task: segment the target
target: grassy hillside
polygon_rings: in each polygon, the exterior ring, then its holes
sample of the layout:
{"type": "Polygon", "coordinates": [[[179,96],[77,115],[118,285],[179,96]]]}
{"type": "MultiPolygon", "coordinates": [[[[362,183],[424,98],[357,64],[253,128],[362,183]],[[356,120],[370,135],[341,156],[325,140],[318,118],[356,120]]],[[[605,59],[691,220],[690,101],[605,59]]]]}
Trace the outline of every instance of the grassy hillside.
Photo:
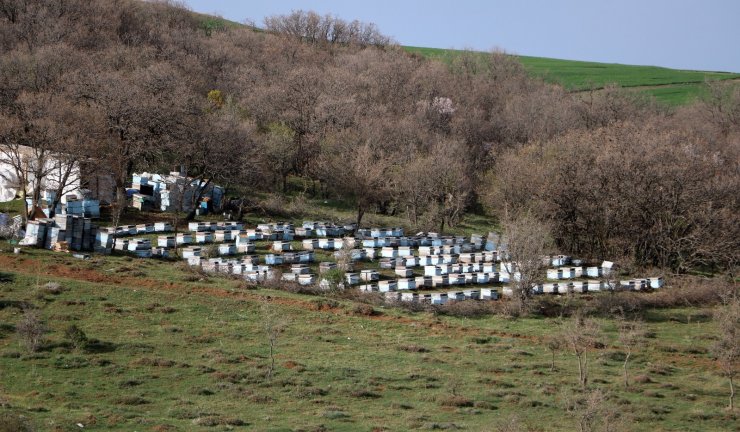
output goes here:
{"type": "MultiPolygon", "coordinates": [[[[703,93],[702,84],[707,80],[715,80],[740,79],[740,74],[735,73],[680,70],[651,66],[640,66],[567,60],[525,56],[519,56],[519,61],[534,75],[539,76],[547,81],[560,84],[572,91],[586,90],[592,87],[599,88],[611,83],[615,83],[623,87],[632,87],[653,95],[658,100],[673,105],[687,103],[703,93]]],[[[420,54],[427,57],[448,60],[459,54],[460,51],[433,48],[405,47],[410,52],[420,54]]]]}
{"type": "MultiPolygon", "coordinates": [[[[164,431],[177,430],[424,430],[455,427],[471,430],[487,430],[516,416],[520,423],[542,430],[574,430],[576,421],[565,412],[566,398],[578,395],[576,361],[568,352],[558,352],[552,372],[546,341],[557,329],[557,320],[537,318],[510,320],[497,317],[465,319],[379,308],[371,315],[351,301],[325,299],[265,289],[250,289],[233,280],[202,276],[167,262],[116,257],[96,257],[88,262],[44,251],[31,251],[19,257],[1,254],[0,358],[2,413],[23,413],[41,430],[77,431],[79,422],[88,430],[164,431]],[[47,343],[34,355],[25,352],[14,335],[22,302],[36,305],[50,329],[47,343]],[[275,377],[271,380],[264,378],[270,360],[262,323],[267,313],[284,319],[285,330],[278,339],[275,377]],[[86,348],[74,349],[63,334],[74,323],[93,341],[86,348]],[[43,286],[51,280],[62,287],[54,291],[43,286]]],[[[630,431],[725,430],[733,418],[724,409],[726,390],[707,352],[714,325],[703,310],[675,309],[652,312],[647,318],[652,340],[633,357],[633,386],[625,390],[621,384],[622,351],[618,348],[614,322],[603,321],[607,346],[590,352],[592,386],[611,389],[610,402],[631,419],[630,431]]]]}

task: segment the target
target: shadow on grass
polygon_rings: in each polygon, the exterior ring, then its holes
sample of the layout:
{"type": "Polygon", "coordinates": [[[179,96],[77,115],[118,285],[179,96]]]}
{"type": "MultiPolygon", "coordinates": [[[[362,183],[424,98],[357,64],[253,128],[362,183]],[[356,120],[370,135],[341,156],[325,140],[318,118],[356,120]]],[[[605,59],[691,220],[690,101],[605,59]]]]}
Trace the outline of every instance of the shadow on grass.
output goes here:
{"type": "Polygon", "coordinates": [[[14,325],[12,324],[4,323],[0,323],[0,338],[4,338],[9,336],[14,333],[15,333],[16,329],[14,325]]]}
{"type": "Polygon", "coordinates": [[[643,320],[649,323],[654,323],[675,322],[684,324],[699,323],[704,323],[712,321],[712,317],[710,313],[699,311],[693,311],[695,312],[688,311],[684,312],[672,311],[647,310],[642,313],[643,320]]]}
{"type": "MultiPolygon", "coordinates": [[[[89,339],[80,351],[81,353],[88,354],[95,354],[108,353],[116,351],[118,347],[115,343],[103,341],[96,339],[89,339]]],[[[53,352],[55,351],[65,353],[69,353],[75,351],[75,347],[68,341],[61,341],[57,342],[48,342],[44,344],[39,348],[38,352],[53,352]]]]}
{"type": "Polygon", "coordinates": [[[33,309],[35,308],[34,304],[26,301],[16,300],[0,300],[0,310],[10,307],[15,307],[20,310],[29,309],[33,309]]]}
{"type": "Polygon", "coordinates": [[[111,352],[116,351],[117,347],[115,343],[105,341],[101,341],[96,339],[90,339],[85,347],[85,353],[93,353],[97,354],[102,353],[107,353],[111,352]]]}
{"type": "Polygon", "coordinates": [[[13,274],[0,272],[0,283],[10,283],[14,281],[15,277],[13,274]]]}

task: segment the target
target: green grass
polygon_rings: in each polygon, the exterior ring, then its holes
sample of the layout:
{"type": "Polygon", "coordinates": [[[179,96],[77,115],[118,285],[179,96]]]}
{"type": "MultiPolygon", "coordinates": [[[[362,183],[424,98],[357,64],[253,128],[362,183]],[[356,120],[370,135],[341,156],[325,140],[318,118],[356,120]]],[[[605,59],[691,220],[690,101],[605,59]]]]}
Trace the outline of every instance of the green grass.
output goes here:
{"type": "Polygon", "coordinates": [[[238,22],[226,19],[222,17],[194,12],[192,12],[193,15],[198,22],[200,28],[210,34],[211,32],[221,30],[245,27],[247,25],[238,22]]]}
{"type": "MultiPolygon", "coordinates": [[[[557,369],[551,373],[545,339],[557,330],[557,320],[542,318],[511,320],[498,317],[464,319],[375,307],[380,314],[374,317],[356,315],[352,301],[340,300],[333,308],[320,307],[320,298],[265,289],[248,289],[234,279],[206,277],[199,280],[183,266],[156,260],[140,260],[122,256],[97,257],[84,261],[42,250],[26,250],[19,258],[0,254],[3,267],[0,277],[0,389],[3,401],[1,411],[27,415],[40,430],[79,430],[75,423],[84,424],[86,430],[290,430],[409,430],[456,426],[470,430],[488,430],[516,415],[522,424],[541,430],[575,430],[575,421],[564,412],[563,392],[577,393],[575,360],[565,351],[556,356],[557,369]],[[26,354],[13,331],[22,314],[13,304],[22,300],[36,305],[49,327],[48,341],[39,353],[26,354]],[[276,375],[267,381],[268,348],[262,325],[265,304],[288,325],[278,341],[276,375]],[[89,350],[75,350],[65,341],[64,330],[73,323],[98,342],[89,350]],[[42,287],[48,280],[60,283],[65,291],[59,294],[45,293],[42,287]],[[452,394],[459,396],[466,406],[448,406],[452,394]],[[206,427],[207,422],[247,425],[206,427]]],[[[693,309],[655,310],[646,316],[648,329],[656,335],[633,356],[632,376],[647,375],[651,380],[626,390],[621,387],[621,353],[616,345],[615,323],[602,319],[607,335],[605,348],[591,351],[592,387],[608,389],[620,410],[634,419],[629,431],[727,430],[733,419],[724,410],[727,391],[707,351],[715,327],[703,311],[693,309]]]]}
{"type": "MultiPolygon", "coordinates": [[[[591,88],[601,88],[608,84],[616,84],[622,87],[634,87],[654,96],[657,100],[672,105],[677,105],[690,102],[703,93],[702,83],[709,80],[740,80],[740,74],[736,73],[685,70],[681,70],[652,66],[640,66],[611,63],[603,63],[524,56],[517,56],[523,65],[532,75],[540,77],[546,81],[563,85],[567,89],[573,91],[587,90],[591,88]]],[[[407,51],[428,57],[449,61],[455,56],[459,55],[462,51],[432,48],[404,47],[407,51]]]]}
{"type": "Polygon", "coordinates": [[[0,202],[0,213],[8,213],[11,217],[20,214],[24,211],[24,204],[22,200],[18,199],[12,201],[0,202]]]}

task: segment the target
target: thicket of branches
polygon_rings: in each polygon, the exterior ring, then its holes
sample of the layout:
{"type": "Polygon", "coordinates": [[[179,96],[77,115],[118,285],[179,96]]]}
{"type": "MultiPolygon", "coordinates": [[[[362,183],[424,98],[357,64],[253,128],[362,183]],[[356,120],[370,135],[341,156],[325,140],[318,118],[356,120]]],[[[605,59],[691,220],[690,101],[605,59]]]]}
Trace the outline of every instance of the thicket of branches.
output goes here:
{"type": "Polygon", "coordinates": [[[462,54],[447,64],[406,54],[373,26],[304,12],[266,19],[266,32],[214,26],[176,3],[123,0],[0,0],[0,148],[21,144],[41,154],[62,153],[110,176],[118,191],[113,201],[122,204],[125,184],[134,170],[169,170],[184,164],[190,174],[229,186],[278,192],[286,190],[288,176],[301,176],[314,196],[343,197],[356,203],[358,223],[367,211],[404,215],[416,229],[454,227],[469,210],[485,203],[487,210],[503,218],[510,211],[526,210],[549,223],[554,241],[565,252],[594,257],[624,256],[641,264],[664,266],[679,270],[710,266],[732,268],[738,261],[738,157],[740,97],[739,89],[712,83],[707,100],[669,113],[646,100],[617,88],[575,94],[530,77],[515,58],[496,51],[488,55],[462,54]]]}

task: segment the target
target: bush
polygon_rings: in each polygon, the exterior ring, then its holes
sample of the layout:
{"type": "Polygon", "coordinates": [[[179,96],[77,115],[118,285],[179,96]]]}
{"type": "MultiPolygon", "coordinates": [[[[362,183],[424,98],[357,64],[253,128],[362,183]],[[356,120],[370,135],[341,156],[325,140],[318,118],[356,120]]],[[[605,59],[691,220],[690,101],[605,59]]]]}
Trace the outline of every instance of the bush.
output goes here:
{"type": "Polygon", "coordinates": [[[330,411],[326,411],[321,415],[324,417],[330,419],[339,419],[351,417],[347,413],[343,411],[329,410],[330,411]]]}
{"type": "Polygon", "coordinates": [[[48,282],[43,286],[43,290],[47,293],[49,294],[56,295],[60,294],[64,291],[62,287],[59,283],[55,282],[48,282]]]}
{"type": "Polygon", "coordinates": [[[301,294],[317,296],[326,294],[327,293],[316,285],[301,285],[295,282],[281,280],[282,273],[278,270],[276,270],[272,279],[259,282],[252,282],[246,281],[241,285],[246,289],[263,288],[284,291],[297,294],[301,294]]]}
{"type": "Polygon", "coordinates": [[[330,291],[336,291],[344,287],[345,272],[340,269],[332,269],[327,271],[322,274],[322,279],[326,280],[328,284],[330,291]]]}
{"type": "Polygon", "coordinates": [[[434,312],[440,315],[447,315],[456,317],[475,318],[487,316],[494,314],[496,312],[492,303],[487,301],[469,300],[462,301],[455,301],[449,302],[443,305],[433,306],[434,312]]]}
{"type": "Polygon", "coordinates": [[[243,420],[236,418],[232,418],[217,416],[207,416],[205,417],[200,417],[193,420],[193,424],[199,426],[205,426],[210,427],[222,425],[225,426],[246,426],[247,424],[243,420]]]}
{"type": "Polygon", "coordinates": [[[360,316],[373,316],[379,314],[371,305],[365,304],[356,304],[352,309],[352,314],[360,316]]]}
{"type": "Polygon", "coordinates": [[[6,413],[0,413],[0,432],[31,432],[34,430],[27,418],[23,416],[17,414],[5,412],[6,413]]]}
{"type": "Polygon", "coordinates": [[[48,330],[42,321],[38,312],[31,309],[26,309],[21,320],[16,326],[16,331],[21,341],[29,352],[35,352],[39,349],[43,342],[44,336],[48,330]]]}
{"type": "Polygon", "coordinates": [[[316,310],[327,310],[336,308],[340,306],[340,303],[335,300],[331,299],[323,298],[319,298],[312,302],[316,310]]]}
{"type": "Polygon", "coordinates": [[[86,348],[88,341],[86,334],[79,328],[74,324],[66,328],[65,333],[64,332],[65,337],[75,349],[82,349],[86,348]]]}
{"type": "Polygon", "coordinates": [[[586,307],[590,313],[610,316],[616,313],[638,313],[648,309],[660,309],[665,308],[713,306],[721,303],[723,299],[738,289],[732,283],[718,277],[710,279],[691,276],[684,276],[674,280],[673,285],[650,292],[620,292],[595,295],[591,301],[587,303],[586,307]]]}

